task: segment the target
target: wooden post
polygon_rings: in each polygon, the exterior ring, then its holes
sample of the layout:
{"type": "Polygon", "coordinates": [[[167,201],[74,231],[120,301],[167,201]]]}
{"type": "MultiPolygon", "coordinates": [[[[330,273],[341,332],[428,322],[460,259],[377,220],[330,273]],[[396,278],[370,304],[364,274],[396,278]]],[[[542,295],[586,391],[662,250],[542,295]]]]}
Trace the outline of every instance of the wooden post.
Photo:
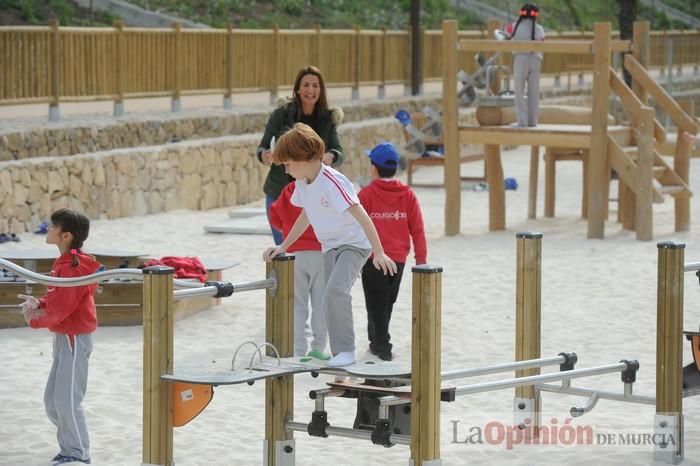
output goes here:
{"type": "Polygon", "coordinates": [[[636,238],[639,240],[653,240],[653,187],[654,143],[653,135],[654,129],[654,112],[653,108],[647,107],[642,107],[639,112],[638,125],[638,152],[636,174],[638,185],[638,192],[636,196],[635,223],[636,238]]]}
{"type": "Polygon", "coordinates": [[[592,98],[592,124],[589,168],[588,213],[587,238],[604,238],[604,224],[607,211],[609,184],[609,169],[607,157],[607,133],[608,101],[610,89],[609,80],[611,49],[611,23],[596,23],[594,27],[594,40],[593,44],[594,58],[592,98]]]}
{"type": "Polygon", "coordinates": [[[360,84],[361,72],[360,62],[361,58],[360,48],[361,38],[360,31],[359,27],[355,26],[354,29],[355,33],[354,48],[354,69],[353,86],[351,92],[351,100],[359,100],[359,88],[360,84]]]}
{"type": "MultiPolygon", "coordinates": [[[[294,380],[292,375],[265,379],[265,427],[264,466],[280,466],[294,464],[295,446],[292,431],[286,428],[286,421],[293,419],[294,395],[294,380]]],[[[266,277],[276,276],[277,288],[273,290],[267,290],[266,299],[266,342],[275,346],[281,357],[293,357],[293,343],[294,315],[293,311],[294,291],[294,255],[282,255],[267,263],[266,277]]],[[[275,356],[268,347],[268,356],[275,356]]]]}
{"type": "Polygon", "coordinates": [[[682,404],[683,342],[684,254],[685,244],[666,241],[657,244],[658,254],[657,305],[656,390],[656,409],[654,433],[659,442],[655,442],[654,459],[677,465],[683,458],[683,413],[682,404]]]}
{"type": "Polygon", "coordinates": [[[278,96],[279,88],[278,90],[279,80],[278,75],[280,71],[279,60],[279,52],[280,46],[279,29],[276,23],[273,27],[273,43],[272,60],[268,60],[269,66],[269,71],[272,77],[272,82],[270,88],[270,105],[275,105],[278,96]]]}
{"type": "MultiPolygon", "coordinates": [[[[636,206],[636,200],[634,192],[619,180],[618,211],[618,219],[623,225],[624,229],[634,230],[636,222],[635,216],[636,206]]],[[[648,68],[650,47],[649,36],[650,23],[646,21],[635,21],[633,27],[633,55],[644,68],[648,68]]],[[[647,105],[648,95],[640,83],[632,75],[632,91],[639,99],[643,105],[647,105]]],[[[630,117],[631,125],[636,128],[639,125],[633,112],[630,117]]]]}
{"type": "MultiPolygon", "coordinates": [[[[541,358],[541,253],[542,233],[525,232],[516,234],[517,249],[516,282],[516,323],[515,360],[518,361],[541,358]]],[[[536,434],[540,425],[541,403],[539,394],[532,385],[515,388],[514,409],[514,424],[524,430],[526,435],[536,434]]],[[[540,374],[539,367],[525,370],[516,371],[516,377],[522,377],[540,374]]]]}
{"type": "Polygon", "coordinates": [[[548,218],[553,218],[555,215],[556,187],[556,153],[554,148],[546,147],[544,156],[545,166],[545,186],[544,209],[544,216],[548,218]]]}
{"type": "Polygon", "coordinates": [[[48,23],[51,30],[51,50],[50,55],[51,83],[50,82],[52,99],[49,105],[49,121],[56,122],[60,120],[59,100],[60,96],[60,74],[61,70],[60,63],[60,43],[59,22],[55,19],[50,19],[48,23]]]}
{"type": "MultiPolygon", "coordinates": [[[[694,141],[691,135],[679,129],[676,144],[674,155],[674,170],[687,186],[689,184],[689,177],[690,159],[693,149],[694,141]]],[[[674,196],[675,218],[675,231],[689,231],[691,222],[690,205],[690,198],[687,196],[674,196]]],[[[688,99],[679,102],[679,104],[686,113],[692,117],[695,115],[695,108],[693,99],[688,99]]]]}
{"type": "Polygon", "coordinates": [[[538,180],[539,146],[531,146],[530,167],[528,201],[528,218],[532,219],[536,218],[537,196],[538,180]]]}
{"type": "Polygon", "coordinates": [[[319,68],[319,69],[323,69],[321,62],[322,51],[322,33],[320,24],[316,24],[315,31],[316,29],[315,42],[315,66],[319,68]]]}
{"type": "Polygon", "coordinates": [[[233,64],[234,60],[233,55],[233,25],[229,22],[227,25],[227,34],[225,66],[226,66],[225,75],[225,94],[223,100],[223,107],[226,109],[233,109],[232,99],[233,79],[233,64]]]}
{"type": "Polygon", "coordinates": [[[116,98],[113,107],[113,117],[122,117],[124,113],[124,35],[123,31],[124,27],[124,23],[120,20],[113,21],[116,32],[115,45],[115,66],[116,98]]]}
{"type": "Polygon", "coordinates": [[[181,112],[181,93],[182,79],[181,72],[182,68],[181,63],[182,62],[181,57],[182,53],[181,46],[181,24],[175,21],[172,25],[174,31],[172,67],[173,79],[173,92],[171,100],[171,112],[181,112]]]}
{"type": "Polygon", "coordinates": [[[381,60],[380,69],[380,84],[378,87],[378,99],[384,99],[386,96],[386,59],[387,39],[387,35],[386,28],[382,28],[382,36],[380,60],[381,60]]]}
{"type": "Polygon", "coordinates": [[[488,187],[489,207],[489,231],[505,230],[505,196],[504,177],[501,156],[500,145],[484,145],[484,151],[485,157],[486,175],[488,187]]]}
{"type": "Polygon", "coordinates": [[[172,374],[173,366],[173,337],[174,321],[173,276],[174,269],[162,266],[154,266],[143,269],[144,278],[143,293],[143,419],[142,431],[143,450],[142,459],[144,464],[168,466],[173,464],[173,418],[172,387],[161,379],[161,375],[172,374]]]}
{"type": "Polygon", "coordinates": [[[441,336],[441,316],[442,268],[428,265],[412,267],[413,279],[412,307],[411,398],[411,465],[416,466],[436,466],[441,464],[440,454],[441,336]]]}
{"type": "Polygon", "coordinates": [[[444,20],[442,24],[443,58],[443,121],[445,160],[444,164],[445,202],[445,236],[453,236],[460,233],[461,200],[460,151],[458,128],[458,113],[456,93],[457,83],[457,20],[444,20]]]}

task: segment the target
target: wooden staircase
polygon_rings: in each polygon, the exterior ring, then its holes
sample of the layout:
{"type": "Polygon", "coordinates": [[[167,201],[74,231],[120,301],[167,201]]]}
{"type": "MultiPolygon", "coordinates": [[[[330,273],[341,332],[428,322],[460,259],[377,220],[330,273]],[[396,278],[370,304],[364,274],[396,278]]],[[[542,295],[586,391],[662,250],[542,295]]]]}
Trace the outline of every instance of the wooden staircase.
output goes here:
{"type": "MultiPolygon", "coordinates": [[[[690,198],[692,194],[688,186],[679,175],[664,159],[654,147],[652,153],[653,157],[652,166],[652,194],[654,203],[664,203],[664,197],[690,198]]],[[[616,171],[622,181],[638,196],[641,190],[638,162],[639,146],[622,146],[611,137],[608,137],[608,155],[611,167],[616,171]]]]}

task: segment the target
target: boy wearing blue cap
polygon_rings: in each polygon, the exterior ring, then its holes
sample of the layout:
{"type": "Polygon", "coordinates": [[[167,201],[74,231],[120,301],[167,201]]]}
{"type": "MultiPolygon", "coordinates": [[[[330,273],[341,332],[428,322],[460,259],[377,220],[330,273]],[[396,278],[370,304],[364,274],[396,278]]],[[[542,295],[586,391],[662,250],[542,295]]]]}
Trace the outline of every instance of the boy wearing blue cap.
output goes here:
{"type": "Polygon", "coordinates": [[[399,156],[394,146],[389,143],[383,143],[366,152],[372,164],[372,183],[361,190],[358,195],[361,203],[374,224],[386,254],[396,263],[397,273],[393,275],[385,275],[375,269],[370,258],[362,269],[362,281],[368,318],[368,336],[370,343],[370,352],[383,360],[392,360],[392,345],[390,341],[389,327],[393,306],[397,298],[403,270],[412,240],[416,265],[426,264],[427,249],[422,215],[418,199],[410,187],[394,178],[398,166],[399,156]]]}

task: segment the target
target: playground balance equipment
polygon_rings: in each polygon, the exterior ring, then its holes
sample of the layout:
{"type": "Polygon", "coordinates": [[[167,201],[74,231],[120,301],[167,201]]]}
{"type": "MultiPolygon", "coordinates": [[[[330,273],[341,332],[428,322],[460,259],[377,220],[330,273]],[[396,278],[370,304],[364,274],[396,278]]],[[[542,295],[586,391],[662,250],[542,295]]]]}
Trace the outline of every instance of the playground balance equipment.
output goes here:
{"type": "Polygon", "coordinates": [[[173,269],[159,266],[142,269],[120,269],[78,278],[54,278],[34,273],[0,258],[0,267],[11,270],[26,279],[53,286],[80,286],[118,277],[133,279],[141,274],[144,285],[144,404],[143,465],[173,465],[173,426],[186,424],[204,409],[213,395],[213,386],[243,384],[266,380],[266,415],[264,465],[293,465],[295,455],[294,430],[318,437],[339,436],[369,440],[379,446],[410,445],[410,464],[428,466],[440,464],[440,402],[452,402],[461,395],[515,388],[513,426],[536,433],[541,413],[541,391],[586,396],[586,402],[569,410],[574,418],[591,411],[600,399],[655,405],[654,434],[675,441],[655,444],[654,458],[675,465],[683,459],[683,428],[682,397],[700,394],[700,332],[685,332],[693,347],[694,363],[682,368],[683,273],[700,270],[700,263],[683,264],[684,244],[668,242],[658,243],[657,372],[657,397],[634,395],[632,390],[639,364],[631,359],[600,366],[576,369],[576,353],[564,353],[544,358],[540,357],[541,233],[517,233],[516,352],[514,362],[442,372],[440,368],[441,288],[442,268],[426,265],[413,268],[412,364],[410,370],[388,362],[364,362],[341,368],[328,368],[322,363],[293,357],[293,256],[282,256],[267,264],[266,279],[247,283],[207,282],[203,286],[172,279],[173,269]],[[237,292],[266,289],[266,344],[244,343],[255,348],[248,364],[236,370],[237,349],[229,369],[217,372],[173,373],[173,302],[197,296],[227,297],[237,292]],[[315,404],[309,423],[293,419],[293,376],[302,373],[339,375],[365,378],[364,382],[336,381],[309,393],[315,404]],[[324,403],[328,397],[357,398],[357,414],[353,428],[330,425],[324,403]],[[616,393],[571,386],[571,379],[589,377],[620,372],[623,392],[616,393]],[[446,382],[464,378],[514,371],[517,377],[466,385],[451,385],[446,382]],[[540,368],[559,364],[559,372],[540,374],[540,368]],[[561,380],[561,385],[549,384],[561,380]]]}

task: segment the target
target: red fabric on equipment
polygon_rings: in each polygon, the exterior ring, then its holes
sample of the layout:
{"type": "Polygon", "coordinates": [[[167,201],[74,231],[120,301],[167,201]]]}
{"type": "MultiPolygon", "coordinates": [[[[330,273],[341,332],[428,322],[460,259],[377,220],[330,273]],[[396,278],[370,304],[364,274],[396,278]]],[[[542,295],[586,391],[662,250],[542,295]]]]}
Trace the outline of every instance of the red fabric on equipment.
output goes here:
{"type": "Polygon", "coordinates": [[[174,268],[174,278],[194,278],[201,282],[207,282],[207,271],[201,262],[197,257],[187,257],[167,256],[160,259],[161,260],[153,259],[148,261],[143,265],[146,267],[158,265],[162,265],[174,268]]]}

